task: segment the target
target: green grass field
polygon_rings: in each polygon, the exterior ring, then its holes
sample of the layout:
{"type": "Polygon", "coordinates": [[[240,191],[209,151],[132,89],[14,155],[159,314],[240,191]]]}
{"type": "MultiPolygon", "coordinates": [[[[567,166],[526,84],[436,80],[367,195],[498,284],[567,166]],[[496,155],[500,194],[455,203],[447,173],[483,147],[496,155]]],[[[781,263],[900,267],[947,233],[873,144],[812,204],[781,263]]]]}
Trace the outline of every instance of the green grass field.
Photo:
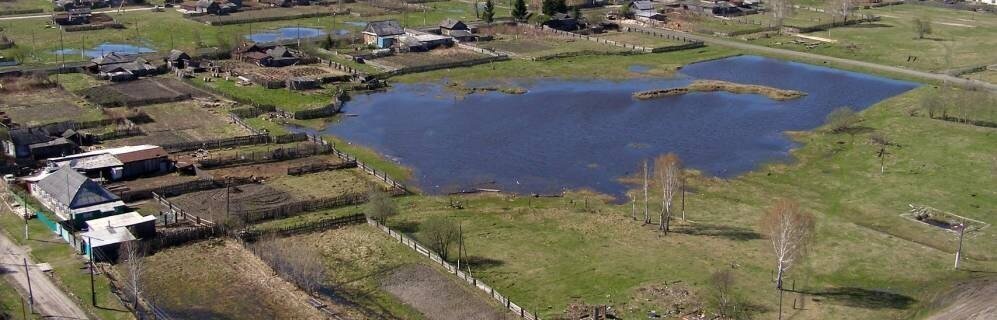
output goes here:
{"type": "Polygon", "coordinates": [[[790,39],[787,35],[753,41],[773,47],[812,52],[819,54],[865,61],[926,71],[938,71],[973,66],[997,63],[997,58],[988,52],[997,46],[997,37],[992,36],[997,33],[997,15],[913,5],[897,5],[858,11],[862,14],[871,14],[881,16],[881,21],[832,29],[828,31],[815,32],[810,35],[836,40],[837,43],[822,45],[810,50],[798,45],[789,44],[790,39]],[[922,39],[918,39],[913,27],[915,18],[930,20],[933,32],[922,39]],[[918,60],[907,62],[908,56],[916,56],[918,60]]]}
{"type": "Polygon", "coordinates": [[[931,307],[931,296],[955,281],[978,277],[997,270],[996,238],[990,228],[968,240],[963,268],[985,273],[950,270],[956,244],[954,234],[900,217],[909,204],[926,205],[992,224],[997,222],[987,209],[997,206],[997,191],[990,188],[997,145],[991,138],[995,130],[907,115],[921,95],[935,94],[933,88],[925,87],[885,101],[861,113],[863,120],[852,135],[816,132],[792,134],[803,146],[794,152],[796,163],[770,165],[730,181],[696,178],[687,205],[688,221],[677,221],[674,234],[662,237],[655,230],[656,225],[644,226],[630,220],[630,204],[615,205],[598,196],[575,194],[553,200],[498,196],[463,196],[465,210],[450,209],[446,197],[406,197],[399,201],[404,214],[388,221],[390,226],[419,236],[419,224],[434,215],[456,219],[463,225],[469,256],[484,262],[470,266],[474,274],[547,317],[561,314],[570,303],[611,304],[628,319],[662,306],[635,302],[647,289],[673,286],[677,281],[703,300],[709,297],[708,278],[713,271],[735,266],[737,291],[758,318],[776,318],[777,295],[770,280],[773,261],[767,241],[758,233],[757,220],[774,198],[793,198],[818,217],[818,233],[809,259],[789,273],[789,280],[798,291],[807,293],[807,309],[792,310],[793,293],[787,298],[786,313],[796,319],[852,318],[856,319],[907,318],[931,307]],[[879,174],[879,163],[868,140],[871,132],[883,132],[901,146],[890,150],[885,174],[879,174]]]}

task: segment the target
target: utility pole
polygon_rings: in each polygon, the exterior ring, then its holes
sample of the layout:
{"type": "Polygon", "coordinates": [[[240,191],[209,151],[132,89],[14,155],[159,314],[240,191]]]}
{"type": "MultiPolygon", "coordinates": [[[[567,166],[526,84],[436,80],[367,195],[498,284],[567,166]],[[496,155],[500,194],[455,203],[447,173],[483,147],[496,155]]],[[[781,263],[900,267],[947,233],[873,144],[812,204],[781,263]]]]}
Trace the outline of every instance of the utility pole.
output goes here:
{"type": "Polygon", "coordinates": [[[92,243],[93,238],[88,236],[88,251],[90,258],[90,267],[89,265],[90,273],[91,297],[92,305],[96,307],[97,306],[96,299],[95,287],[94,270],[93,250],[92,243]]]}
{"type": "Polygon", "coordinates": [[[31,285],[29,270],[27,260],[26,258],[23,258],[24,267],[25,271],[25,275],[27,280],[29,292],[29,308],[31,311],[31,313],[34,313],[33,304],[34,306],[33,291],[31,285]]]}
{"type": "Polygon", "coordinates": [[[963,241],[964,237],[965,229],[965,224],[961,223],[953,227],[959,230],[959,238],[957,251],[955,257],[954,269],[958,270],[960,261],[963,241]]]}

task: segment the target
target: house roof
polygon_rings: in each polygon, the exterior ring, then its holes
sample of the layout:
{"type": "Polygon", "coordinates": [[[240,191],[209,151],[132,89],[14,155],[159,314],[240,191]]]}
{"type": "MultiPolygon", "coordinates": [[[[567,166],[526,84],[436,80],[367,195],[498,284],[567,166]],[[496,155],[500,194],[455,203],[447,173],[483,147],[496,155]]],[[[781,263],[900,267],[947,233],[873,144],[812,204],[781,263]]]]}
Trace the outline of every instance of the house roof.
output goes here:
{"type": "Polygon", "coordinates": [[[364,33],[369,33],[373,34],[377,36],[386,36],[399,35],[404,34],[404,30],[397,21],[391,20],[385,20],[381,21],[373,21],[368,23],[364,30],[364,33]]]}
{"type": "Polygon", "coordinates": [[[288,49],[286,47],[282,46],[277,46],[273,48],[266,51],[266,54],[274,58],[280,58],[291,57],[292,55],[288,49]]]}
{"type": "Polygon", "coordinates": [[[183,59],[191,59],[191,57],[183,51],[176,49],[174,49],[170,51],[167,59],[171,61],[175,61],[183,59]]]}
{"type": "Polygon", "coordinates": [[[650,10],[654,10],[652,1],[636,1],[632,3],[632,5],[635,9],[643,11],[650,10]]]}
{"type": "Polygon", "coordinates": [[[59,137],[61,138],[56,138],[49,141],[31,144],[29,145],[29,149],[35,149],[48,147],[53,146],[68,145],[73,143],[67,139],[59,137]]]}
{"type": "Polygon", "coordinates": [[[109,191],[102,186],[76,171],[68,167],[62,167],[39,181],[36,185],[58,201],[72,209],[96,205],[120,200],[120,198],[109,191]]]}
{"type": "Polygon", "coordinates": [[[96,150],[63,157],[47,159],[49,163],[59,164],[71,161],[79,161],[83,159],[104,156],[110,156],[119,162],[118,165],[138,161],[158,158],[167,156],[167,152],[161,147],[153,145],[139,145],[135,146],[128,146],[96,150]]]}
{"type": "Polygon", "coordinates": [[[67,165],[76,170],[91,170],[116,167],[124,165],[123,163],[111,154],[101,154],[87,157],[70,159],[71,160],[53,161],[49,162],[57,166],[65,166],[67,165]]]}
{"type": "Polygon", "coordinates": [[[130,241],[138,239],[126,228],[136,225],[157,220],[153,215],[145,216],[133,211],[131,212],[87,221],[88,232],[80,234],[88,240],[90,245],[95,248],[107,245],[130,241]]]}
{"type": "Polygon", "coordinates": [[[14,145],[29,145],[47,142],[55,139],[49,135],[47,131],[39,128],[25,128],[23,129],[16,129],[9,132],[10,139],[14,145]]]}
{"type": "Polygon", "coordinates": [[[442,28],[451,29],[468,29],[468,26],[460,20],[453,19],[449,18],[447,18],[440,23],[440,27],[442,28]]]}
{"type": "Polygon", "coordinates": [[[121,63],[125,63],[134,61],[140,56],[132,54],[123,54],[115,52],[110,52],[100,57],[90,60],[94,63],[98,65],[112,64],[121,63]]]}

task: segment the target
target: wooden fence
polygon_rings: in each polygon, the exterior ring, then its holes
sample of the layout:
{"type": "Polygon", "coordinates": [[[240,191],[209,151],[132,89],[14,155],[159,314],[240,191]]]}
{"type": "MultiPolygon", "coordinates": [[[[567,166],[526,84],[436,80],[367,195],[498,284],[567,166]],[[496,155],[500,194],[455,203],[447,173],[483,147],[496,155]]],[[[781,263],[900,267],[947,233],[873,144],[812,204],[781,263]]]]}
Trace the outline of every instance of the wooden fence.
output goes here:
{"type": "Polygon", "coordinates": [[[234,210],[232,213],[237,216],[242,216],[244,223],[253,223],[261,221],[275,219],[291,217],[303,213],[365,203],[368,198],[366,193],[352,193],[334,197],[326,198],[313,199],[297,201],[270,208],[243,210],[234,210]]]}
{"type": "Polygon", "coordinates": [[[371,175],[389,185],[391,188],[396,190],[402,194],[406,194],[410,192],[405,185],[390,177],[383,171],[378,171],[374,168],[357,159],[356,157],[336,149],[334,145],[315,135],[308,134],[308,140],[317,143],[332,146],[332,153],[341,159],[348,162],[355,162],[360,169],[364,172],[371,175]]]}
{"type": "Polygon", "coordinates": [[[349,168],[353,168],[358,166],[356,161],[345,161],[345,162],[333,164],[329,163],[324,163],[310,164],[294,167],[289,167],[287,170],[287,174],[291,176],[298,176],[313,173],[343,169],[349,168]]]}
{"type": "Polygon", "coordinates": [[[205,140],[183,142],[161,145],[167,152],[172,153],[192,151],[200,149],[210,150],[240,146],[270,143],[280,144],[294,142],[304,141],[308,139],[307,135],[302,133],[287,134],[275,136],[266,134],[256,134],[229,138],[205,140]]]}
{"type": "Polygon", "coordinates": [[[309,157],[317,155],[328,154],[332,152],[332,147],[328,145],[307,143],[307,145],[299,144],[292,147],[285,147],[264,151],[255,151],[246,153],[238,152],[229,156],[215,156],[197,161],[198,166],[205,169],[212,168],[219,168],[283,161],[309,157]]]}
{"type": "MultiPolygon", "coordinates": [[[[663,33],[658,33],[647,30],[640,30],[641,33],[664,38],[683,42],[683,44],[670,46],[652,47],[640,46],[632,44],[609,40],[601,38],[554,29],[547,26],[540,27],[534,26],[533,27],[549,33],[565,37],[577,39],[581,39],[598,43],[621,47],[639,52],[652,53],[682,50],[701,47],[703,46],[703,42],[694,40],[681,36],[663,33]]],[[[628,28],[623,32],[637,32],[635,28],[628,28]]]]}
{"type": "Polygon", "coordinates": [[[237,186],[259,182],[251,177],[230,177],[226,179],[203,179],[178,183],[150,188],[130,190],[120,192],[116,192],[123,201],[130,202],[147,199],[154,198],[154,194],[166,197],[173,197],[192,192],[222,188],[229,186],[237,186]]]}
{"type": "MultiPolygon", "coordinates": [[[[175,223],[182,219],[186,221],[193,221],[196,225],[201,226],[212,227],[216,225],[216,224],[210,221],[189,213],[183,209],[175,205],[159,194],[153,193],[153,199],[158,203],[164,206],[167,209],[162,213],[172,215],[175,223]]],[[[164,224],[169,224],[169,216],[164,216],[164,224]]]]}
{"type": "Polygon", "coordinates": [[[384,232],[400,243],[414,250],[421,255],[425,256],[434,262],[438,264],[458,278],[465,281],[474,287],[488,294],[491,298],[496,300],[502,305],[518,316],[522,319],[535,320],[540,320],[539,316],[534,312],[530,312],[524,307],[512,302],[508,297],[502,295],[492,287],[474,277],[468,273],[460,270],[454,265],[446,261],[436,253],[429,249],[421,245],[416,241],[401,233],[393,230],[382,224],[372,219],[367,219],[368,224],[372,225],[384,232]]]}
{"type": "Polygon", "coordinates": [[[283,227],[257,230],[248,230],[240,232],[239,235],[243,241],[255,241],[263,237],[273,235],[283,237],[296,234],[316,232],[321,231],[338,228],[343,226],[362,223],[366,222],[366,217],[362,214],[354,214],[352,215],[324,220],[300,223],[283,227]]]}

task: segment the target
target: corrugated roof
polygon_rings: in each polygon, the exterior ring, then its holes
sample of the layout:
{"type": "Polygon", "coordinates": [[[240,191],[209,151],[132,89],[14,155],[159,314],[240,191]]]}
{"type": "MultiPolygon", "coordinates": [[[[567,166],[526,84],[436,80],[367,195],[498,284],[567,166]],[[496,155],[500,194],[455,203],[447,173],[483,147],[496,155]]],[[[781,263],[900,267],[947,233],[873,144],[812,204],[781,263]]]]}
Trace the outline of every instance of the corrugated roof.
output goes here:
{"type": "Polygon", "coordinates": [[[404,34],[404,30],[397,21],[391,20],[386,20],[382,21],[375,21],[369,22],[363,32],[372,33],[378,36],[384,36],[399,35],[404,34]]]}
{"type": "Polygon", "coordinates": [[[115,195],[100,185],[74,170],[68,167],[61,167],[56,171],[45,177],[37,183],[38,187],[53,197],[58,201],[72,209],[96,205],[119,200],[119,197],[115,195]]]}
{"type": "Polygon", "coordinates": [[[123,163],[127,163],[146,160],[159,158],[168,156],[168,154],[163,148],[156,146],[152,146],[146,145],[146,147],[152,147],[150,148],[144,148],[126,152],[119,153],[115,154],[116,158],[123,163]]]}

